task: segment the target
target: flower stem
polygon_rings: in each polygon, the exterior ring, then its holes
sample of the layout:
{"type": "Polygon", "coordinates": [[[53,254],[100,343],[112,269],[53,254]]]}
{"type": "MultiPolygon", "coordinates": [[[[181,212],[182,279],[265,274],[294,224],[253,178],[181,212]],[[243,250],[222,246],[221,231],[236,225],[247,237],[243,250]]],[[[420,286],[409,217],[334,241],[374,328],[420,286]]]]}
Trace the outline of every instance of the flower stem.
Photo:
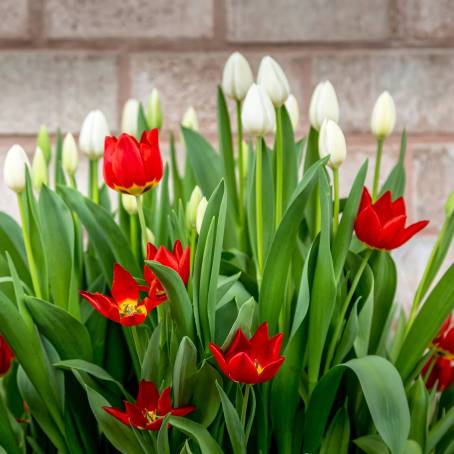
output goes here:
{"type": "Polygon", "coordinates": [[[137,327],[132,325],[131,329],[135,347],[140,366],[142,365],[143,354],[140,341],[138,334],[137,327]]]}
{"type": "Polygon", "coordinates": [[[257,247],[258,275],[261,277],[263,270],[263,218],[262,195],[262,137],[258,137],[256,145],[256,213],[257,247]]]}
{"type": "Polygon", "coordinates": [[[75,175],[70,175],[69,178],[69,186],[74,189],[77,189],[77,185],[76,180],[74,176],[75,175]]]}
{"type": "Polygon", "coordinates": [[[190,276],[192,276],[192,273],[195,255],[196,247],[196,242],[197,232],[195,228],[191,228],[190,233],[190,240],[189,238],[190,244],[190,276]]]}
{"type": "Polygon", "coordinates": [[[139,255],[139,253],[137,241],[137,234],[138,230],[137,217],[136,215],[130,215],[130,244],[135,258],[137,259],[139,255]]]}
{"type": "Polygon", "coordinates": [[[141,230],[142,244],[145,255],[146,254],[147,242],[146,224],[144,215],[142,202],[141,200],[141,196],[137,196],[136,198],[137,202],[138,213],[141,230]]]}
{"type": "Polygon", "coordinates": [[[373,201],[375,201],[378,195],[379,186],[380,172],[381,162],[383,149],[384,139],[380,138],[381,139],[377,139],[377,147],[375,167],[374,173],[373,186],[372,197],[373,201]]]}
{"type": "Polygon", "coordinates": [[[340,205],[339,190],[339,169],[334,167],[333,172],[333,183],[334,195],[333,218],[333,232],[336,236],[339,220],[340,205]]]}
{"type": "Polygon", "coordinates": [[[97,204],[99,203],[99,197],[98,174],[98,160],[89,160],[89,196],[92,201],[97,204]]]}
{"type": "Polygon", "coordinates": [[[279,227],[282,218],[283,206],[283,142],[282,119],[282,108],[277,106],[276,111],[276,201],[275,230],[279,227]]]}
{"type": "Polygon", "coordinates": [[[245,212],[244,207],[244,182],[245,178],[244,171],[243,143],[243,135],[241,115],[241,101],[236,100],[236,105],[237,127],[238,152],[239,179],[239,214],[240,228],[242,229],[244,225],[245,212]]]}
{"type": "Polygon", "coordinates": [[[241,422],[244,429],[246,422],[247,411],[249,396],[252,385],[248,384],[246,384],[244,390],[243,400],[242,405],[241,418],[241,422]]]}
{"type": "Polygon", "coordinates": [[[25,249],[29,266],[30,273],[35,294],[36,297],[42,298],[42,293],[35,260],[32,247],[30,238],[26,224],[26,217],[24,203],[22,194],[18,194],[18,202],[21,220],[24,242],[25,249]]]}

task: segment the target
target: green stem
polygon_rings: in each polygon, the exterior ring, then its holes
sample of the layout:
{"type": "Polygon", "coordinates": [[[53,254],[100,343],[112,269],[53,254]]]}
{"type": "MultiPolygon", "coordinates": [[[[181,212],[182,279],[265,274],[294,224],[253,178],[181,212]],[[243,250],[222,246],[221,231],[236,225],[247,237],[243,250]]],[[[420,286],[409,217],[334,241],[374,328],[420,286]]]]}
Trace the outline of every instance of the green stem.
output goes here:
{"type": "Polygon", "coordinates": [[[333,183],[334,195],[333,218],[333,231],[334,235],[336,235],[339,222],[340,203],[339,192],[339,169],[334,167],[333,172],[333,183]]]}
{"type": "Polygon", "coordinates": [[[380,138],[381,139],[377,139],[377,148],[375,166],[373,184],[372,198],[374,202],[375,201],[378,195],[379,186],[380,172],[381,162],[383,149],[384,139],[380,138]]]}
{"type": "Polygon", "coordinates": [[[257,241],[257,250],[258,272],[259,277],[263,276],[262,275],[263,269],[263,217],[262,194],[262,137],[258,137],[256,147],[256,219],[257,241]]]}
{"type": "Polygon", "coordinates": [[[146,225],[141,198],[141,196],[137,196],[136,198],[137,202],[138,213],[141,230],[142,242],[143,249],[145,254],[146,254],[147,242],[146,225]]]}
{"type": "Polygon", "coordinates": [[[276,111],[276,199],[275,203],[276,207],[275,222],[275,230],[279,227],[282,218],[283,206],[283,142],[282,119],[282,108],[277,106],[276,111]]]}
{"type": "Polygon", "coordinates": [[[238,153],[239,179],[239,213],[240,227],[243,228],[244,224],[245,215],[244,204],[244,189],[245,175],[244,168],[243,145],[243,135],[241,115],[241,101],[236,100],[237,127],[238,153]]]}
{"type": "Polygon", "coordinates": [[[368,249],[365,253],[363,257],[362,261],[359,267],[353,280],[348,293],[341,308],[340,314],[329,346],[328,353],[326,359],[324,372],[326,373],[330,368],[333,358],[344,319],[352,298],[362,276],[369,259],[373,251],[372,249],[368,249]]]}
{"type": "Polygon", "coordinates": [[[69,186],[74,189],[77,189],[77,185],[76,180],[74,176],[75,175],[70,175],[69,178],[69,186]]]}
{"type": "Polygon", "coordinates": [[[131,329],[135,347],[140,366],[142,365],[143,355],[143,354],[140,341],[138,334],[137,327],[132,325],[131,329]]]}
{"type": "Polygon", "coordinates": [[[190,233],[190,275],[192,275],[192,273],[194,261],[196,249],[196,242],[197,232],[195,228],[191,228],[190,233]]]}
{"type": "Polygon", "coordinates": [[[131,248],[136,259],[139,257],[139,251],[137,241],[137,234],[138,230],[137,217],[136,215],[131,215],[129,216],[130,220],[130,242],[131,248]]]}
{"type": "Polygon", "coordinates": [[[35,294],[35,297],[42,298],[42,293],[38,274],[37,269],[30,238],[27,227],[26,223],[26,219],[24,203],[22,194],[18,194],[18,202],[21,220],[24,242],[25,249],[29,266],[30,273],[35,294]]]}
{"type": "Polygon", "coordinates": [[[98,174],[98,160],[89,160],[89,196],[92,201],[97,204],[99,203],[99,197],[98,174]]]}
{"type": "Polygon", "coordinates": [[[245,385],[245,386],[243,398],[241,416],[241,422],[244,429],[246,422],[247,411],[249,396],[252,385],[248,384],[245,385]]]}

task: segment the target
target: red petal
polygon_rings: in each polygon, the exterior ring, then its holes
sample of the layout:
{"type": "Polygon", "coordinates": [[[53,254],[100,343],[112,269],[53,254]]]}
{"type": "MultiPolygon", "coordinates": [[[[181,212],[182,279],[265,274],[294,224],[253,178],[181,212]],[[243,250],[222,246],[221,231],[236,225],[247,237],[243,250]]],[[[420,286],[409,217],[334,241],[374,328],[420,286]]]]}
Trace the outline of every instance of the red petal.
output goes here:
{"type": "Polygon", "coordinates": [[[103,407],[104,410],[111,415],[124,424],[129,426],[130,424],[130,420],[128,414],[116,408],[110,407],[103,407]]]}
{"type": "Polygon", "coordinates": [[[147,260],[154,260],[154,256],[155,257],[158,250],[151,242],[148,242],[147,245],[147,260]]]}
{"type": "Polygon", "coordinates": [[[445,350],[454,355],[454,327],[452,327],[447,333],[443,339],[439,342],[440,347],[445,350]]]}
{"type": "Polygon", "coordinates": [[[156,184],[162,179],[163,171],[163,166],[162,159],[159,147],[158,132],[157,128],[152,130],[144,132],[142,136],[140,150],[143,160],[146,177],[148,182],[154,181],[156,184]]]}
{"type": "Polygon", "coordinates": [[[130,327],[131,326],[135,326],[143,323],[145,320],[148,314],[136,313],[137,314],[127,315],[129,316],[120,317],[119,322],[122,326],[130,327]]]}
{"type": "Polygon", "coordinates": [[[141,304],[145,306],[147,313],[150,313],[153,309],[166,301],[165,299],[161,299],[154,297],[145,297],[141,304]]]}
{"type": "Polygon", "coordinates": [[[259,381],[260,383],[265,382],[270,380],[276,375],[285,359],[284,357],[281,357],[276,360],[270,363],[265,366],[262,372],[259,376],[259,381]]]}
{"type": "Polygon", "coordinates": [[[148,424],[144,427],[146,430],[159,431],[162,425],[163,419],[164,418],[159,418],[153,422],[149,424],[148,424]]]}
{"type": "Polygon", "coordinates": [[[179,259],[179,273],[181,278],[185,285],[188,283],[190,271],[190,250],[188,246],[184,249],[184,250],[182,254],[181,259],[179,259]]]}
{"type": "Polygon", "coordinates": [[[233,380],[242,383],[251,384],[255,384],[260,382],[260,377],[254,364],[250,357],[245,353],[241,352],[234,356],[230,359],[228,365],[229,373],[229,377],[233,380]]]}
{"type": "Polygon", "coordinates": [[[225,374],[227,377],[229,372],[227,364],[222,351],[218,346],[213,343],[210,343],[209,346],[214,358],[218,364],[224,374],[225,374]]]}
{"type": "Polygon", "coordinates": [[[130,424],[136,427],[142,428],[146,426],[148,422],[143,414],[141,409],[127,401],[124,401],[124,403],[127,415],[129,416],[130,424]]]}
{"type": "Polygon", "coordinates": [[[108,297],[102,294],[98,293],[92,293],[84,291],[80,291],[80,295],[85,299],[99,312],[104,316],[115,322],[119,322],[120,318],[118,307],[115,301],[108,297]]]}
{"type": "Polygon", "coordinates": [[[170,387],[166,387],[162,392],[158,400],[157,409],[157,414],[161,416],[165,416],[172,409],[171,394],[171,389],[170,387]]]}
{"type": "Polygon", "coordinates": [[[178,262],[180,261],[182,254],[183,251],[181,242],[180,240],[176,240],[174,244],[173,252],[178,262]]]}
{"type": "Polygon", "coordinates": [[[390,250],[394,248],[394,245],[403,231],[405,227],[406,217],[405,215],[401,215],[387,222],[383,227],[379,238],[377,242],[377,247],[383,249],[390,250]]]}
{"type": "Polygon", "coordinates": [[[158,405],[159,393],[154,383],[150,381],[144,380],[140,380],[138,392],[136,406],[140,408],[150,410],[152,411],[156,409],[158,405]]]}
{"type": "Polygon", "coordinates": [[[187,406],[171,409],[170,413],[175,416],[184,416],[194,411],[195,411],[195,406],[190,405],[188,406],[187,406]]]}
{"type": "Polygon", "coordinates": [[[235,335],[233,340],[228,348],[225,356],[227,361],[233,356],[240,352],[247,352],[251,351],[251,344],[244,334],[240,327],[235,335]]]}
{"type": "Polygon", "coordinates": [[[250,343],[253,348],[256,346],[260,346],[266,344],[268,344],[269,340],[269,332],[268,323],[264,321],[257,329],[255,333],[251,339],[250,338],[250,343]]]}
{"type": "Polygon", "coordinates": [[[120,265],[117,262],[114,266],[113,278],[112,295],[116,301],[120,303],[128,299],[137,301],[139,298],[139,289],[138,285],[130,273],[127,271],[120,265]]]}
{"type": "Polygon", "coordinates": [[[436,363],[438,380],[438,387],[441,391],[445,389],[452,383],[454,376],[453,368],[451,364],[451,360],[444,358],[439,358],[436,363]]]}
{"type": "Polygon", "coordinates": [[[386,224],[393,217],[392,202],[392,196],[390,191],[386,191],[373,205],[374,210],[378,216],[382,226],[386,224]]]}
{"type": "Polygon", "coordinates": [[[393,217],[396,217],[402,215],[406,215],[406,212],[405,201],[403,197],[401,197],[397,199],[397,200],[393,202],[392,207],[392,211],[393,217]]]}
{"type": "Polygon", "coordinates": [[[392,248],[396,248],[402,245],[410,239],[417,233],[428,225],[429,221],[424,220],[413,224],[404,229],[399,236],[395,242],[392,248]]]}
{"type": "Polygon", "coordinates": [[[282,343],[283,339],[283,333],[279,333],[272,338],[271,338],[269,347],[270,353],[272,357],[277,357],[279,356],[282,343]]]}
{"type": "Polygon", "coordinates": [[[109,187],[114,188],[116,184],[115,176],[112,168],[112,164],[113,156],[117,142],[117,140],[115,137],[107,136],[105,139],[104,150],[103,171],[104,179],[106,183],[109,187]]]}
{"type": "Polygon", "coordinates": [[[360,213],[362,211],[368,207],[371,206],[372,202],[370,194],[367,188],[365,187],[364,186],[362,196],[358,212],[360,213]]]}
{"type": "Polygon", "coordinates": [[[355,225],[355,231],[358,238],[361,241],[372,247],[376,247],[377,241],[379,237],[381,232],[381,228],[380,221],[377,215],[371,206],[370,206],[361,211],[356,220],[355,225]]]}

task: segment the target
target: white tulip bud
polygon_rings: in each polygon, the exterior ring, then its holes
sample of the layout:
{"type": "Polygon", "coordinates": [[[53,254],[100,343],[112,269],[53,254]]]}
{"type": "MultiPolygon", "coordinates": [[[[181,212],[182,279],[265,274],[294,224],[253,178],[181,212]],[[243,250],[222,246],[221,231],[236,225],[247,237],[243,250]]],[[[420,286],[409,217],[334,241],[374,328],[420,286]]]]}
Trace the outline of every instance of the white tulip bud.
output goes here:
{"type": "Polygon", "coordinates": [[[330,81],[323,81],[316,86],[311,99],[309,111],[309,117],[312,128],[319,130],[325,118],[332,120],[337,123],[339,122],[339,106],[337,96],[334,88],[330,81]]]}
{"type": "Polygon", "coordinates": [[[163,118],[159,92],[156,88],[153,88],[149,98],[148,106],[147,115],[148,126],[152,129],[158,128],[159,130],[162,126],[162,122],[163,118]]]}
{"type": "Polygon", "coordinates": [[[68,133],[65,137],[63,141],[62,150],[62,165],[63,169],[68,176],[74,176],[77,169],[78,168],[79,158],[78,150],[76,142],[72,134],[68,133]]]}
{"type": "Polygon", "coordinates": [[[289,96],[290,92],[289,84],[286,75],[278,63],[274,59],[269,56],[265,56],[262,60],[259,67],[257,79],[258,83],[259,84],[264,87],[274,106],[278,107],[284,104],[289,96]]]}
{"type": "Polygon", "coordinates": [[[154,244],[156,239],[155,240],[155,236],[151,230],[147,226],[146,230],[146,234],[147,242],[154,244]]]}
{"type": "Polygon", "coordinates": [[[191,106],[186,111],[183,116],[181,123],[182,126],[186,128],[191,129],[198,132],[199,130],[199,124],[197,114],[195,109],[191,106]]]}
{"type": "Polygon", "coordinates": [[[202,226],[203,221],[207,207],[208,203],[207,199],[204,196],[199,203],[197,208],[196,223],[196,230],[198,234],[200,234],[202,226]]]}
{"type": "Polygon", "coordinates": [[[298,125],[299,119],[299,108],[298,103],[294,95],[292,94],[291,93],[285,103],[285,106],[291,122],[294,131],[296,130],[298,125]]]}
{"type": "Polygon", "coordinates": [[[10,148],[6,156],[4,164],[4,181],[8,188],[17,193],[21,193],[25,189],[26,181],[26,172],[25,168],[30,166],[28,158],[24,150],[21,146],[16,144],[10,148]]]}
{"type": "Polygon", "coordinates": [[[104,155],[104,142],[106,136],[110,135],[110,131],[104,114],[99,110],[94,110],[89,113],[84,120],[80,133],[79,140],[79,147],[82,153],[84,153],[90,160],[97,160],[104,155]]]}
{"type": "Polygon", "coordinates": [[[47,165],[45,157],[43,152],[41,148],[37,147],[33,158],[31,172],[32,183],[34,188],[38,191],[40,190],[43,184],[47,184],[48,180],[47,169],[47,165]]]}
{"type": "Polygon", "coordinates": [[[331,156],[327,164],[332,168],[337,170],[344,161],[347,153],[345,137],[340,127],[332,120],[325,118],[320,129],[319,142],[319,149],[320,157],[331,156]]]}
{"type": "Polygon", "coordinates": [[[383,139],[390,135],[395,127],[396,119],[396,113],[395,104],[393,99],[389,92],[385,91],[378,98],[374,106],[371,117],[371,128],[372,132],[377,139],[383,139]]]}
{"type": "Polygon", "coordinates": [[[134,99],[128,99],[124,105],[122,113],[121,127],[121,131],[130,135],[136,137],[138,132],[138,120],[140,104],[138,100],[134,99]]]}
{"type": "Polygon", "coordinates": [[[122,205],[123,207],[129,215],[133,215],[137,214],[138,211],[137,200],[135,196],[128,194],[122,194],[121,197],[122,205]]]}
{"type": "Polygon", "coordinates": [[[40,128],[37,139],[37,147],[39,147],[42,151],[45,157],[47,163],[50,163],[49,162],[51,158],[51,152],[52,150],[51,141],[47,127],[43,125],[40,128]]]}
{"type": "Polygon", "coordinates": [[[203,196],[202,192],[198,186],[195,186],[191,194],[190,198],[186,207],[186,223],[188,228],[194,228],[196,225],[197,213],[197,209],[201,200],[203,196]]]}
{"type": "Polygon", "coordinates": [[[249,64],[245,57],[240,52],[233,52],[228,59],[224,67],[222,82],[222,89],[226,96],[241,102],[245,97],[249,88],[253,83],[253,74],[249,64]]]}
{"type": "Polygon", "coordinates": [[[275,112],[271,101],[266,91],[261,85],[253,84],[248,91],[243,105],[241,118],[244,132],[247,134],[255,136],[262,136],[275,131],[275,112]]]}

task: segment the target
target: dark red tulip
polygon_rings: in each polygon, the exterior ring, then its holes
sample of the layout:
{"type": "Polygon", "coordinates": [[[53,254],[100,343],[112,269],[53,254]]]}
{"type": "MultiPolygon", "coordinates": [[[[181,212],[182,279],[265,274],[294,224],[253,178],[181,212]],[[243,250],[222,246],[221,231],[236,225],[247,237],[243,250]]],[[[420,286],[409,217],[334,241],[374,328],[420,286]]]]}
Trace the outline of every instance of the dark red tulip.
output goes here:
{"type": "Polygon", "coordinates": [[[0,376],[5,375],[9,370],[11,366],[11,363],[14,357],[14,355],[10,347],[6,341],[1,335],[0,338],[0,376]]]}
{"type": "Polygon", "coordinates": [[[368,189],[364,187],[361,203],[355,223],[355,231],[358,239],[372,248],[383,250],[392,250],[402,245],[427,225],[429,221],[424,220],[405,227],[407,217],[406,213],[405,202],[402,196],[393,202],[391,192],[386,192],[373,204],[368,189]]]}
{"type": "Polygon", "coordinates": [[[158,135],[158,129],[149,130],[144,132],[139,143],[133,136],[123,133],[118,138],[111,136],[106,137],[104,149],[104,179],[107,185],[118,192],[127,193],[136,196],[142,194],[158,184],[162,178],[163,172],[163,165],[159,146],[158,135]]]}
{"type": "MultiPolygon", "coordinates": [[[[147,243],[147,255],[146,259],[156,261],[176,271],[180,276],[184,284],[186,285],[188,281],[190,272],[190,251],[188,246],[183,250],[181,243],[178,239],[174,245],[173,252],[170,251],[163,246],[158,249],[151,243],[147,243]]],[[[145,265],[144,270],[144,277],[148,285],[150,298],[155,298],[161,302],[166,300],[166,294],[161,284],[152,271],[149,266],[145,265]]]]}
{"type": "Polygon", "coordinates": [[[150,311],[162,302],[148,296],[140,300],[140,288],[130,273],[118,264],[115,264],[113,276],[112,297],[107,296],[100,293],[93,293],[82,291],[80,293],[96,310],[109,319],[126,326],[131,326],[143,323],[150,311]]]}
{"type": "Polygon", "coordinates": [[[164,417],[169,413],[175,416],[184,416],[195,410],[195,406],[187,406],[176,408],[172,408],[171,395],[171,387],[166,387],[160,395],[154,383],[142,379],[139,385],[137,399],[135,405],[124,400],[125,411],[110,407],[102,407],[107,412],[126,425],[129,425],[139,429],[158,431],[161,427],[164,417]]]}
{"type": "Polygon", "coordinates": [[[241,329],[238,330],[229,348],[224,353],[217,345],[210,343],[209,347],[220,368],[227,377],[236,382],[251,384],[258,384],[272,379],[276,374],[280,368],[285,358],[279,355],[283,336],[282,332],[269,339],[268,330],[268,325],[265,321],[257,330],[253,337],[249,341],[246,337],[241,329]]]}

